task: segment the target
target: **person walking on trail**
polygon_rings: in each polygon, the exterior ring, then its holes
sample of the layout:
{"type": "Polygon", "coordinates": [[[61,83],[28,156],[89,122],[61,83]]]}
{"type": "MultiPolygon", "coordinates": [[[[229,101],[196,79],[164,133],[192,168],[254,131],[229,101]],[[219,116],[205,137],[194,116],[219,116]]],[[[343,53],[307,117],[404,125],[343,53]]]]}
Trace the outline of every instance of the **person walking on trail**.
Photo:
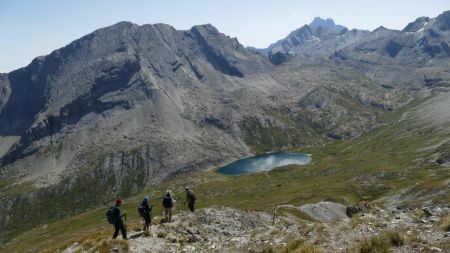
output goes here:
{"type": "Polygon", "coordinates": [[[149,202],[149,197],[147,196],[145,196],[143,200],[143,201],[138,208],[139,214],[143,217],[144,221],[144,224],[143,231],[148,231],[151,223],[152,211],[153,205],[150,205],[149,202]]]}
{"type": "Polygon", "coordinates": [[[195,204],[196,199],[195,194],[189,187],[185,187],[186,194],[186,198],[184,202],[184,206],[187,201],[188,203],[188,207],[191,212],[194,212],[195,208],[194,206],[195,204]]]}
{"type": "Polygon", "coordinates": [[[114,221],[115,233],[114,231],[113,239],[116,239],[120,229],[123,239],[127,240],[127,236],[126,227],[124,222],[124,218],[126,222],[126,214],[121,212],[120,207],[122,203],[122,201],[121,199],[117,199],[116,202],[114,209],[113,208],[114,221]]]}
{"type": "Polygon", "coordinates": [[[168,190],[162,201],[163,206],[165,215],[165,218],[166,222],[171,222],[172,220],[172,210],[174,206],[175,202],[175,201],[170,190],[168,190]]]}

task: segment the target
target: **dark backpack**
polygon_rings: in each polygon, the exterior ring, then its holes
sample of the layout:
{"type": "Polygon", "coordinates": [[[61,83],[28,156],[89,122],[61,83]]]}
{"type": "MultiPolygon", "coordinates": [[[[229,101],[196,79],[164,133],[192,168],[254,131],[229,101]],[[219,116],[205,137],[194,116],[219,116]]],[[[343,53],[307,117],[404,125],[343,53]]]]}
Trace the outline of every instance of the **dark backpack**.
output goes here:
{"type": "Polygon", "coordinates": [[[189,200],[194,201],[196,200],[196,197],[194,192],[192,191],[190,191],[188,192],[189,196],[189,200]]]}
{"type": "Polygon", "coordinates": [[[172,208],[173,206],[173,202],[171,197],[169,196],[165,196],[163,199],[163,207],[168,208],[172,208]]]}
{"type": "Polygon", "coordinates": [[[110,208],[106,213],[106,217],[109,224],[115,224],[116,215],[115,214],[115,207],[110,207],[110,208]]]}
{"type": "Polygon", "coordinates": [[[143,203],[141,203],[138,207],[138,212],[142,218],[143,216],[144,218],[145,208],[145,207],[143,203]]]}

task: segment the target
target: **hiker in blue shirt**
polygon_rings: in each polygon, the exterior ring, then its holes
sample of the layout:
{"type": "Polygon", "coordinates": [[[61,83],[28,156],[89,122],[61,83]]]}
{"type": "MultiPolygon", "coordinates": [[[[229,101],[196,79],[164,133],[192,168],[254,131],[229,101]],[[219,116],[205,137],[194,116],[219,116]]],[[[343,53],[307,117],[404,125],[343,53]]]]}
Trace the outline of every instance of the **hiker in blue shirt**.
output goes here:
{"type": "Polygon", "coordinates": [[[114,209],[114,223],[115,231],[113,237],[113,239],[116,239],[120,229],[123,239],[127,240],[127,235],[126,228],[124,223],[124,219],[126,219],[126,214],[121,212],[121,211],[119,208],[120,205],[121,207],[122,201],[121,199],[117,199],[116,202],[114,209]]]}
{"type": "Polygon", "coordinates": [[[144,221],[144,226],[143,231],[148,231],[151,223],[151,213],[153,205],[150,206],[149,201],[149,197],[147,196],[145,196],[143,200],[143,201],[139,207],[139,212],[142,217],[143,217],[144,221]]]}

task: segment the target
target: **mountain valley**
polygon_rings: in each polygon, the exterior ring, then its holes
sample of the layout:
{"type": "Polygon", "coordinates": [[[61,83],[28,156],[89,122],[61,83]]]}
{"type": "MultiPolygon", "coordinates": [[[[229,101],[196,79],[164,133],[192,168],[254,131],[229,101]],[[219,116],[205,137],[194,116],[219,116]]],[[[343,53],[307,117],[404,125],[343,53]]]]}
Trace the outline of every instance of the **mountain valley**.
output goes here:
{"type": "MultiPolygon", "coordinates": [[[[422,207],[430,208],[440,216],[427,227],[414,220],[404,232],[415,226],[436,231],[448,219],[450,188],[450,10],[433,18],[421,17],[406,25],[402,31],[380,27],[372,31],[350,29],[335,24],[333,20],[318,18],[264,49],[247,48],[209,24],[195,26],[188,30],[177,30],[166,24],[140,25],[124,22],[97,30],[46,56],[37,57],[27,66],[0,76],[0,252],[33,252],[74,246],[74,251],[83,249],[66,243],[71,238],[82,244],[81,235],[89,237],[98,228],[105,230],[104,210],[115,197],[125,198],[127,212],[135,214],[135,204],[148,193],[157,199],[169,187],[179,196],[186,184],[198,193],[200,212],[227,216],[248,211],[258,225],[249,227],[261,229],[274,212],[283,206],[300,207],[325,201],[351,206],[363,201],[376,204],[390,220],[422,219],[422,207]],[[313,163],[306,165],[290,165],[268,172],[232,177],[220,175],[214,169],[239,159],[271,152],[299,152],[311,154],[313,163]],[[53,234],[55,238],[42,238],[42,234],[53,234]],[[223,211],[216,206],[231,208],[223,211]]],[[[289,208],[280,212],[280,223],[269,229],[284,231],[292,223],[300,230],[315,225],[315,239],[327,236],[317,229],[322,222],[297,210],[293,212],[289,208]]],[[[414,253],[434,247],[450,251],[449,235],[446,229],[436,237],[430,236],[431,247],[420,244],[414,253]]],[[[255,246],[244,244],[255,252],[263,252],[265,238],[255,246]]],[[[317,248],[338,250],[343,245],[318,244],[317,248]]],[[[344,218],[338,226],[352,226],[353,219],[344,218]]],[[[296,239],[315,244],[303,234],[296,239]]],[[[338,234],[326,221],[327,232],[338,234]]],[[[154,234],[158,243],[169,241],[154,234]]],[[[283,247],[289,243],[281,240],[278,246],[283,247]]],[[[139,223],[137,216],[129,222],[139,223]]],[[[186,218],[188,214],[180,212],[180,217],[186,218]]],[[[411,243],[403,248],[411,251],[411,243]]]]}

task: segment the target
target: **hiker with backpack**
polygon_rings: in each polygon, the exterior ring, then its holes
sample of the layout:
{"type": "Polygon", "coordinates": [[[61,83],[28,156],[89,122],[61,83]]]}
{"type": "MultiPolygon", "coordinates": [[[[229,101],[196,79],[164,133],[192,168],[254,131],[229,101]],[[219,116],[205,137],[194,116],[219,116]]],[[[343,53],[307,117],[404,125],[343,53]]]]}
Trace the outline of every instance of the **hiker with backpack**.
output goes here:
{"type": "Polygon", "coordinates": [[[145,196],[142,203],[139,205],[138,210],[138,211],[142,218],[143,216],[144,224],[143,231],[148,231],[151,223],[151,214],[153,206],[152,204],[150,207],[149,202],[149,197],[147,196],[145,196]]]}
{"type": "Polygon", "coordinates": [[[122,199],[117,199],[116,202],[115,206],[110,208],[106,213],[107,219],[109,223],[114,225],[115,231],[112,239],[116,239],[120,230],[121,233],[124,240],[128,240],[127,237],[126,226],[124,222],[124,219],[126,222],[126,214],[121,212],[120,207],[122,203],[122,199]]]}
{"type": "Polygon", "coordinates": [[[175,202],[174,198],[173,198],[170,190],[168,190],[163,198],[162,203],[164,209],[165,217],[165,221],[167,222],[171,222],[172,220],[172,209],[174,206],[175,202]]]}
{"type": "Polygon", "coordinates": [[[189,187],[185,187],[186,194],[186,198],[184,202],[184,206],[188,201],[188,207],[191,212],[194,212],[195,208],[194,206],[195,204],[196,199],[195,194],[189,187]]]}

